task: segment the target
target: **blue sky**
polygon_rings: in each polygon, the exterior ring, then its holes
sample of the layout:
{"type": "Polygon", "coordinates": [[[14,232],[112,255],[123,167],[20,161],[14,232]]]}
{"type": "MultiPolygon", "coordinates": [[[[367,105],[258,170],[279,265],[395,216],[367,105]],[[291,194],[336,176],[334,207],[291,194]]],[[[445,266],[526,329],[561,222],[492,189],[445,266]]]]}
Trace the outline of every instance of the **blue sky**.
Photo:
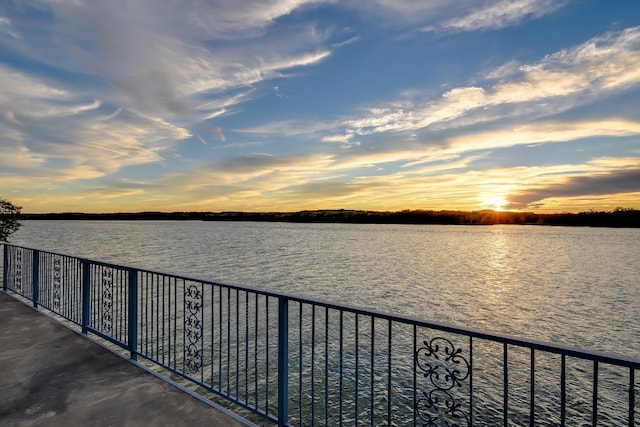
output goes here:
{"type": "Polygon", "coordinates": [[[205,211],[287,211],[307,209],[504,209],[551,212],[640,208],[640,4],[635,0],[500,0],[472,1],[435,0],[305,1],[8,0],[0,3],[0,195],[22,206],[24,212],[205,211]]]}

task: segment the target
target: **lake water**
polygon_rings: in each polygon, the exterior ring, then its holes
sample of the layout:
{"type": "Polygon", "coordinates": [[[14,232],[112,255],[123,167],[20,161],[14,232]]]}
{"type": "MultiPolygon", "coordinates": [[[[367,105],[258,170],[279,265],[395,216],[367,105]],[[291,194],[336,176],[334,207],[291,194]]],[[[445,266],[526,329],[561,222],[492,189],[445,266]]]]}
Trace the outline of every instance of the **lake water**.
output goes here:
{"type": "Polygon", "coordinates": [[[25,221],[22,227],[11,239],[11,243],[65,254],[222,282],[249,286],[447,323],[595,350],[601,350],[640,358],[640,229],[583,228],[509,225],[501,226],[381,225],[173,221],[25,221]]]}

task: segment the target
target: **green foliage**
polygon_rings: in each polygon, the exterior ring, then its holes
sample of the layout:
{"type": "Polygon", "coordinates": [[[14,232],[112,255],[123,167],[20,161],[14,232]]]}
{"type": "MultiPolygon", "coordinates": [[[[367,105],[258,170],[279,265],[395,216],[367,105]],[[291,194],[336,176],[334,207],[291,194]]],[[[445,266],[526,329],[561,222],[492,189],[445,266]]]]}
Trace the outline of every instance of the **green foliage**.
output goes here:
{"type": "Polygon", "coordinates": [[[19,229],[21,225],[20,218],[21,207],[16,206],[4,199],[0,198],[0,242],[7,242],[10,235],[19,229]]]}

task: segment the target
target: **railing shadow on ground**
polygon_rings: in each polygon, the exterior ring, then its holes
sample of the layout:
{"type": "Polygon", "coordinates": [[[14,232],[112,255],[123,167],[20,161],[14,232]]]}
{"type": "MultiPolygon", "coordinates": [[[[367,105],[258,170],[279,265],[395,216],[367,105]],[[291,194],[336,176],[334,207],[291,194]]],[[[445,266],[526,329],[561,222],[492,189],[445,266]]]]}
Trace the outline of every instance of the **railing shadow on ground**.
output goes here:
{"type": "Polygon", "coordinates": [[[421,425],[425,426],[562,425],[635,425],[639,407],[636,378],[640,360],[404,317],[262,290],[219,283],[134,268],[5,244],[3,255],[3,290],[20,296],[77,326],[81,332],[110,342],[113,347],[170,378],[194,385],[206,396],[219,396],[232,403],[231,409],[253,414],[263,421],[285,425],[421,425]]]}

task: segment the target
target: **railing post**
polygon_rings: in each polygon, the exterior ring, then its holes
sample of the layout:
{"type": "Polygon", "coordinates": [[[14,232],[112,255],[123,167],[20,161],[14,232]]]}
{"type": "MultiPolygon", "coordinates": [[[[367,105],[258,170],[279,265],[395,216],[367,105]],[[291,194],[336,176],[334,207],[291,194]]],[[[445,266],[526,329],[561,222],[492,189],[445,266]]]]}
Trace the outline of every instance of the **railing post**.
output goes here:
{"type": "Polygon", "coordinates": [[[38,307],[39,295],[39,250],[33,250],[32,255],[32,288],[33,296],[32,294],[33,307],[36,308],[38,307]]]}
{"type": "Polygon", "coordinates": [[[128,298],[128,342],[130,354],[130,358],[133,360],[137,360],[138,320],[138,270],[131,268],[133,269],[129,269],[128,298]]]}
{"type": "Polygon", "coordinates": [[[90,323],[90,298],[91,300],[90,290],[91,286],[90,281],[90,263],[86,260],[81,260],[82,270],[82,275],[83,279],[82,284],[82,333],[87,335],[88,331],[88,327],[90,323]]]}
{"type": "Polygon", "coordinates": [[[8,249],[9,251],[7,244],[3,244],[3,291],[7,293],[8,287],[8,249]]]}
{"type": "Polygon", "coordinates": [[[286,426],[288,423],[288,360],[289,356],[288,351],[288,299],[283,296],[278,296],[278,305],[278,426],[286,426]]]}

